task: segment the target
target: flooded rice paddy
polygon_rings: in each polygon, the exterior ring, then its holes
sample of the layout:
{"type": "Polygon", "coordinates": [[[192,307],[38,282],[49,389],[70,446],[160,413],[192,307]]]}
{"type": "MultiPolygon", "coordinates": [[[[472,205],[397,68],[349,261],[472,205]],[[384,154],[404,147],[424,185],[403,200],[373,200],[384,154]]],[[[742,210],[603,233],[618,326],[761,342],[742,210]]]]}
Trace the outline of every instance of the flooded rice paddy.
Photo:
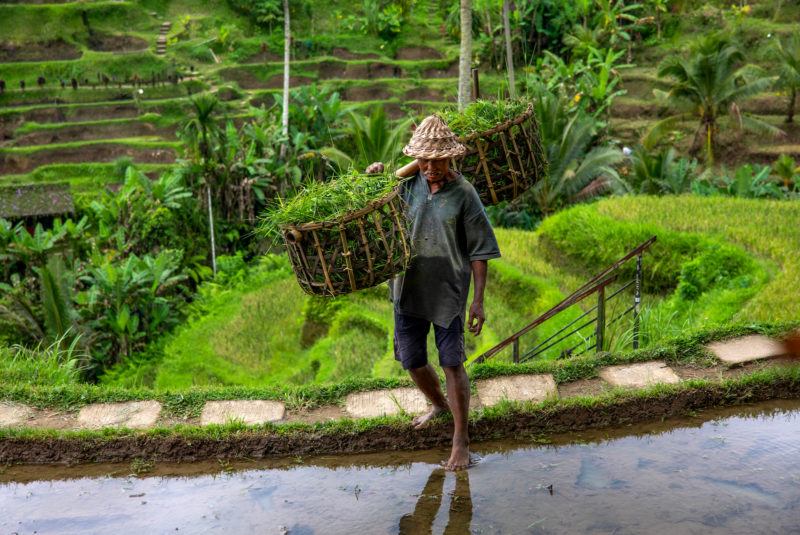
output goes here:
{"type": "Polygon", "coordinates": [[[145,533],[384,534],[496,534],[577,533],[618,534],[638,533],[701,534],[800,533],[800,400],[777,401],[757,405],[699,413],[696,417],[590,432],[474,444],[476,465],[461,474],[445,473],[439,463],[448,453],[446,449],[368,455],[186,464],[154,463],[144,460],[122,465],[32,466],[6,466],[0,475],[0,534],[145,533]]]}

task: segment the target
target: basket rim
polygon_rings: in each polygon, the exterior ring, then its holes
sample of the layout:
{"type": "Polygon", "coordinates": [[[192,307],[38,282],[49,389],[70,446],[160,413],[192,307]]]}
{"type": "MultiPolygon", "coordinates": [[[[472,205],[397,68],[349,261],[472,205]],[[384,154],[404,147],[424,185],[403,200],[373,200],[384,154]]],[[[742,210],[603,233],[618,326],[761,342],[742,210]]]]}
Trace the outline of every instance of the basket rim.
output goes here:
{"type": "Polygon", "coordinates": [[[280,225],[279,228],[284,234],[288,231],[296,231],[303,232],[321,229],[333,228],[364,216],[383,206],[398,196],[403,182],[399,180],[389,193],[379,198],[372,201],[364,208],[354,211],[349,212],[335,219],[316,222],[301,223],[297,224],[280,225]]]}
{"type": "Polygon", "coordinates": [[[473,133],[466,136],[460,136],[459,139],[462,143],[467,143],[477,138],[485,137],[500,132],[525,121],[534,115],[533,108],[533,103],[529,102],[526,111],[519,115],[507,121],[500,123],[489,129],[482,131],[473,133]]]}

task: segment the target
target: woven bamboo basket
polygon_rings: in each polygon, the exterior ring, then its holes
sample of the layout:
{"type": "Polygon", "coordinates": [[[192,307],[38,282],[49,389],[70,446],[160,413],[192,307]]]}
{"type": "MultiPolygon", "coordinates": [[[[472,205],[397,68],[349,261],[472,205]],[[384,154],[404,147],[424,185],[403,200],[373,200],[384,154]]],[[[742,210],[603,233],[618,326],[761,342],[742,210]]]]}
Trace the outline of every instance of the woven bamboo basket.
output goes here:
{"type": "Polygon", "coordinates": [[[404,271],[411,254],[411,248],[399,183],[390,193],[374,201],[364,209],[353,212],[334,220],[281,227],[287,251],[299,284],[306,293],[321,296],[332,296],[345,294],[377,285],[404,271]]]}
{"type": "Polygon", "coordinates": [[[485,131],[475,133],[458,139],[468,148],[465,155],[453,161],[453,167],[472,179],[473,185],[485,205],[493,205],[505,200],[512,200],[545,176],[547,169],[547,165],[538,126],[533,110],[533,105],[529,104],[527,110],[519,116],[485,131]]]}

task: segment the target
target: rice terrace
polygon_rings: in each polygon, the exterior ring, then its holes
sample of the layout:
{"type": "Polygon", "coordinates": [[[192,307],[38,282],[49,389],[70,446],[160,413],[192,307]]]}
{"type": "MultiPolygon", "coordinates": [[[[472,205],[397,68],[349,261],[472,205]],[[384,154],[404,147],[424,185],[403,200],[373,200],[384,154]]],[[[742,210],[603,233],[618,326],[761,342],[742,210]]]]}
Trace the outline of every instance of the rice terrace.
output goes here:
{"type": "Polygon", "coordinates": [[[358,0],[0,0],[0,512],[0,533],[273,533],[277,534],[798,533],[800,413],[800,126],[800,3],[796,0],[358,0]]]}

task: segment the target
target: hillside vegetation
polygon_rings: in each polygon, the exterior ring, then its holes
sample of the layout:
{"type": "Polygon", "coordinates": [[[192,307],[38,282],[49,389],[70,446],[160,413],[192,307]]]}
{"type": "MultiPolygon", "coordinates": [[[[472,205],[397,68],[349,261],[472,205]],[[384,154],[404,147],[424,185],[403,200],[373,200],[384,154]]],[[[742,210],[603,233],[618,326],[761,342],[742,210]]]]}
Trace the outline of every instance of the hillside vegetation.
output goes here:
{"type": "MultiPolygon", "coordinates": [[[[402,375],[392,353],[392,308],[384,285],[334,300],[303,296],[279,244],[267,243],[254,233],[260,213],[315,181],[322,182],[375,161],[401,165],[400,149],[421,117],[456,102],[460,23],[457,3],[433,0],[360,2],[292,0],[291,83],[288,131],[282,129],[283,13],[278,1],[128,0],[120,2],[2,3],[0,15],[0,202],[21,195],[23,184],[68,186],[69,195],[51,201],[71,212],[0,218],[0,365],[7,380],[31,374],[61,382],[88,381],[166,389],[203,385],[294,385],[402,375]]],[[[471,360],[532,321],[633,247],[656,234],[658,240],[645,254],[641,342],[650,346],[689,332],[738,323],[794,321],[799,317],[798,200],[800,196],[800,134],[793,117],[800,80],[800,7],[797,3],[647,0],[637,5],[604,1],[525,0],[515,3],[509,30],[516,83],[510,88],[500,3],[474,1],[472,62],[480,74],[480,90],[488,109],[514,92],[532,103],[550,172],[517,199],[488,208],[504,255],[490,265],[484,334],[467,340],[471,360]]],[[[522,338],[523,353],[554,335],[594,305],[590,298],[522,338]]],[[[592,343],[590,326],[539,356],[544,360],[568,358],[592,343]]],[[[609,326],[602,350],[627,350],[634,336],[629,316],[609,326]]],[[[609,319],[626,309],[633,299],[628,290],[611,307],[609,319]]],[[[613,290],[633,276],[628,264],[613,290]]],[[[510,350],[496,358],[510,363],[510,350]]]]}
{"type": "MultiPolygon", "coordinates": [[[[781,222],[800,216],[800,205],[775,203],[786,208],[773,210],[764,202],[684,197],[622,197],[567,210],[549,218],[537,232],[497,228],[503,258],[491,261],[486,302],[487,322],[479,339],[467,337],[470,360],[559,302],[588,278],[655,233],[659,240],[645,254],[643,346],[656,344],[694,331],[723,326],[732,321],[744,323],[794,320],[800,313],[799,293],[785,288],[800,288],[800,273],[779,269],[796,251],[797,234],[781,222]],[[750,247],[764,225],[774,230],[770,246],[750,247]],[[694,214],[715,214],[713,222],[677,217],[690,211],[694,214]],[[755,213],[752,225],[739,223],[746,213],[755,213]],[[764,306],[772,299],[776,306],[764,306]]],[[[123,372],[109,374],[103,381],[118,385],[148,384],[166,389],[195,385],[240,385],[325,383],[351,377],[388,377],[402,375],[401,367],[393,361],[391,336],[393,323],[387,288],[380,287],[334,300],[303,295],[285,258],[275,258],[265,262],[241,283],[221,287],[209,285],[196,305],[198,313],[165,344],[163,358],[135,364],[123,372]]],[[[522,351],[532,348],[580,315],[571,309],[523,339],[522,351]]],[[[611,330],[608,347],[622,350],[631,345],[631,323],[625,325],[611,330]]],[[[544,359],[554,359],[576,341],[561,343],[546,352],[544,359]]],[[[509,351],[497,358],[510,362],[509,351]]],[[[431,338],[428,353],[436,355],[431,338]]]]}

